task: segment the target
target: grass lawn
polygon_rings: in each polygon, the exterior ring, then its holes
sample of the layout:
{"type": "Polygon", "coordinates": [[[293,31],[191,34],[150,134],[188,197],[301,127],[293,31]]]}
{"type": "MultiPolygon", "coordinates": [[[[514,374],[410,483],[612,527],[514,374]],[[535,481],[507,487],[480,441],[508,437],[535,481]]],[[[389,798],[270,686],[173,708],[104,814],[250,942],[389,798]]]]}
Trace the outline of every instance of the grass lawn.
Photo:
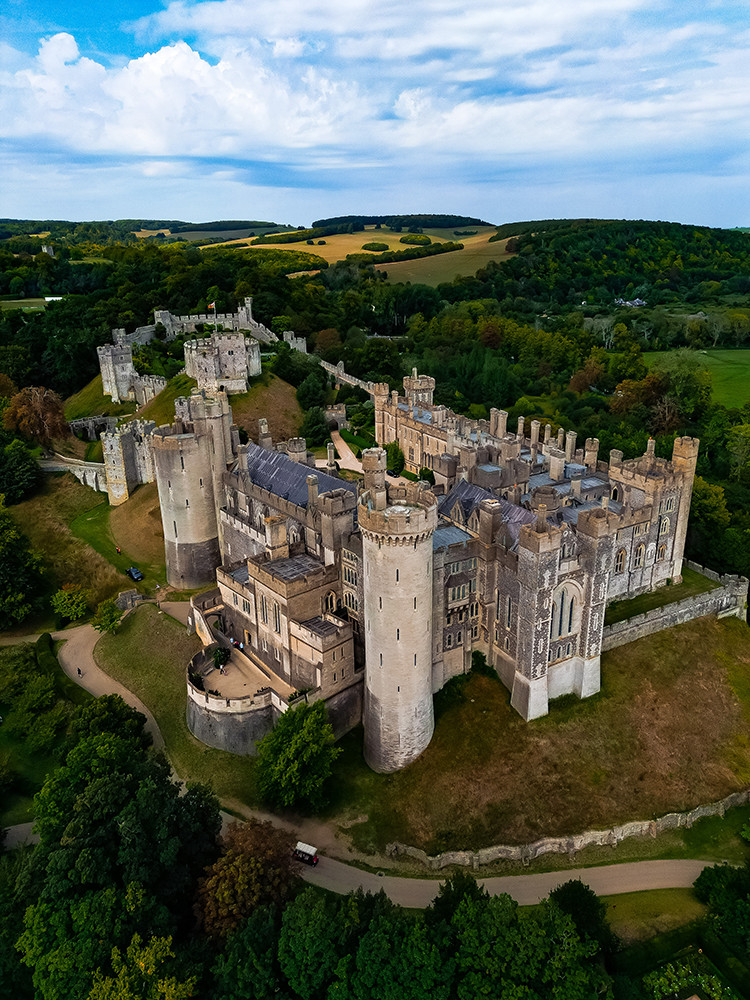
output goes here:
{"type": "Polygon", "coordinates": [[[197,381],[183,374],[170,379],[164,389],[136,413],[139,419],[152,420],[159,426],[173,423],[175,414],[174,409],[175,400],[180,396],[190,397],[193,388],[197,386],[197,381]]]}
{"type": "MultiPolygon", "coordinates": [[[[750,689],[750,629],[738,620],[705,618],[608,652],[602,656],[602,692],[582,702],[570,696],[552,704],[549,716],[527,724],[510,708],[508,692],[493,678],[471,675],[461,688],[436,696],[437,726],[431,745],[415,763],[394,775],[375,775],[363,763],[361,729],[349,734],[340,742],[345,750],[336,765],[336,798],[327,818],[349,825],[356,817],[367,816],[349,830],[359,849],[381,849],[394,839],[435,853],[450,848],[477,848],[499,843],[524,843],[545,836],[561,836],[686,809],[721,798],[750,783],[750,732],[741,701],[750,689]]],[[[695,831],[679,831],[670,838],[626,843],[609,851],[609,861],[625,860],[627,853],[672,850],[681,857],[695,831]]],[[[601,849],[590,849],[595,864],[607,860],[601,849]]],[[[740,810],[746,823],[750,809],[740,810]]],[[[575,863],[586,863],[580,853],[575,863]]]]}
{"type": "MultiPolygon", "coordinates": [[[[725,350],[719,349],[701,352],[700,357],[707,365],[713,376],[713,401],[729,407],[741,407],[750,400],[750,349],[725,350]]],[[[643,355],[647,365],[667,352],[649,352],[643,355]]]]}
{"type": "Polygon", "coordinates": [[[696,899],[693,891],[690,887],[621,894],[602,898],[607,905],[606,917],[612,929],[626,946],[650,939],[655,936],[704,918],[708,909],[696,899]]]}
{"type": "Polygon", "coordinates": [[[71,522],[71,531],[97,552],[121,574],[119,590],[136,588],[145,593],[154,589],[157,583],[163,588],[166,584],[165,553],[156,483],[139,486],[126,503],[112,508],[107,501],[82,513],[71,522]],[[144,573],[144,580],[135,585],[124,572],[134,564],[144,573]],[[119,545],[121,552],[115,551],[119,545]]]}
{"type": "Polygon", "coordinates": [[[252,441],[258,441],[258,419],[266,418],[274,443],[285,440],[298,435],[304,415],[297,401],[295,388],[271,373],[265,372],[250,387],[247,393],[230,396],[230,401],[234,422],[245,429],[252,441]]]}
{"type": "Polygon", "coordinates": [[[255,804],[254,762],[250,758],[240,757],[209,748],[193,737],[186,724],[186,688],[185,673],[188,661],[202,646],[196,636],[187,637],[185,627],[165,614],[160,614],[154,605],[144,605],[126,617],[116,635],[103,635],[95,649],[95,658],[102,670],[122,683],[145,703],[153,714],[164,738],[169,759],[178,775],[183,779],[211,784],[219,799],[231,809],[255,804]]]}
{"type": "Polygon", "coordinates": [[[65,400],[65,416],[68,421],[80,418],[98,415],[119,416],[133,414],[136,409],[135,402],[113,403],[109,396],[105,396],[102,391],[102,380],[101,373],[77,393],[65,400]]]}
{"type": "Polygon", "coordinates": [[[43,298],[26,298],[22,299],[4,299],[0,301],[0,309],[7,310],[21,309],[29,311],[38,311],[43,310],[46,306],[46,300],[43,298]]]}
{"type": "Polygon", "coordinates": [[[614,624],[647,612],[715,589],[718,584],[694,570],[684,567],[682,584],[676,585],[669,585],[631,599],[611,602],[606,609],[605,618],[605,625],[614,624]]]}
{"type": "MultiPolygon", "coordinates": [[[[70,473],[46,475],[41,489],[29,499],[9,507],[9,511],[21,530],[28,536],[34,549],[42,556],[50,596],[65,583],[78,583],[91,591],[93,604],[115,595],[120,590],[126,589],[126,580],[111,563],[71,529],[71,525],[81,516],[104,517],[109,509],[106,495],[95,492],[77,481],[70,473]]],[[[49,617],[45,622],[27,621],[21,624],[26,633],[42,625],[48,628],[54,624],[49,617]]]]}

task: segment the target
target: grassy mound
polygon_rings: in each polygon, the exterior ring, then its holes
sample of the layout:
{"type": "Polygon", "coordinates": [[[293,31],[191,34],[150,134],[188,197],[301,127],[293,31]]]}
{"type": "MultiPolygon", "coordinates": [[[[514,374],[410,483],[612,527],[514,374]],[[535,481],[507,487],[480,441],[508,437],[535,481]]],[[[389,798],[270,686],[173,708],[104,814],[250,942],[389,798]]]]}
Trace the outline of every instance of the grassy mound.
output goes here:
{"type": "Polygon", "coordinates": [[[721,798],[750,783],[750,629],[735,619],[704,618],[606,653],[602,656],[602,693],[581,702],[571,695],[551,705],[550,716],[527,724],[510,708],[508,692],[493,678],[472,675],[454,681],[436,697],[437,725],[431,745],[413,765],[391,776],[375,775],[361,758],[361,729],[341,741],[346,750],[337,763],[338,807],[332,818],[345,822],[362,813],[369,818],[351,829],[357,846],[381,849],[393,839],[436,852],[450,848],[477,848],[498,843],[524,843],[546,835],[561,836],[686,809],[721,798]]]}
{"type": "Polygon", "coordinates": [[[113,403],[110,397],[103,394],[101,375],[97,375],[92,381],[77,393],[69,397],[64,404],[65,416],[68,421],[96,415],[122,416],[135,413],[136,406],[135,402],[113,403]]]}

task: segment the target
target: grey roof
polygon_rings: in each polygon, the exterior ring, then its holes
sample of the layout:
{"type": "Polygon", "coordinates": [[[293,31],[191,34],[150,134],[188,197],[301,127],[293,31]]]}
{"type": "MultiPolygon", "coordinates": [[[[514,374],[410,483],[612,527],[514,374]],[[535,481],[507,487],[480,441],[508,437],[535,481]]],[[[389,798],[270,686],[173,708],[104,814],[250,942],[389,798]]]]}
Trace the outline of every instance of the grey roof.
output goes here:
{"type": "Polygon", "coordinates": [[[306,508],[308,503],[307,476],[313,474],[317,476],[319,493],[323,493],[338,489],[343,489],[356,494],[356,488],[354,484],[328,475],[321,471],[293,461],[284,453],[268,450],[251,443],[247,447],[247,467],[249,476],[253,483],[269,491],[275,495],[300,507],[306,508]]]}
{"type": "Polygon", "coordinates": [[[490,463],[477,466],[482,471],[488,472],[492,472],[501,471],[501,467],[490,463]]]}
{"type": "Polygon", "coordinates": [[[241,584],[247,583],[249,579],[249,575],[247,563],[245,562],[238,566],[231,572],[231,576],[234,581],[241,584]]]}
{"type": "Polygon", "coordinates": [[[460,502],[466,521],[476,507],[484,500],[491,500],[500,504],[503,518],[514,544],[518,541],[521,525],[533,523],[536,519],[536,515],[522,507],[513,504],[497,496],[490,491],[462,480],[445,496],[438,501],[438,509],[440,514],[448,516],[455,505],[456,501],[460,502]]]}
{"type": "Polygon", "coordinates": [[[423,409],[421,410],[421,414],[418,414],[418,406],[413,406],[408,403],[399,401],[398,408],[406,412],[411,411],[410,415],[413,419],[426,424],[432,424],[432,415],[431,411],[423,409]]]}
{"type": "Polygon", "coordinates": [[[433,534],[433,550],[441,549],[454,544],[464,543],[471,540],[472,536],[459,527],[450,524],[446,525],[440,525],[433,534]]]}
{"type": "Polygon", "coordinates": [[[268,561],[258,561],[257,564],[273,576],[285,581],[290,581],[314,572],[324,570],[324,565],[319,559],[304,553],[290,558],[268,561]]]}
{"type": "Polygon", "coordinates": [[[336,635],[339,631],[337,626],[333,623],[325,619],[321,616],[316,616],[312,618],[299,623],[301,626],[322,636],[327,636],[336,635]]]}

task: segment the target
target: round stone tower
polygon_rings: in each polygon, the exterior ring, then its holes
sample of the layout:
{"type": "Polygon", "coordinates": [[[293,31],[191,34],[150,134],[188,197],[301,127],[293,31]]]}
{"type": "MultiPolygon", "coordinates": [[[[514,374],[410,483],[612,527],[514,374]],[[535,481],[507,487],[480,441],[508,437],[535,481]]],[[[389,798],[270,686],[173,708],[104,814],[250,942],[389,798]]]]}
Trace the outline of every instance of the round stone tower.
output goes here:
{"type": "Polygon", "coordinates": [[[152,438],[155,469],[165,542],[167,580],[170,585],[180,589],[192,589],[211,581],[220,562],[219,537],[213,483],[213,475],[209,437],[192,433],[171,433],[175,428],[157,428],[152,438]]]}
{"type": "Polygon", "coordinates": [[[437,523],[437,506],[434,495],[421,484],[387,488],[383,485],[386,457],[380,448],[363,452],[366,489],[359,497],[358,518],[363,541],[363,552],[366,660],[364,698],[365,759],[375,772],[394,772],[416,759],[430,742],[434,727],[432,688],[432,535],[437,523]]]}
{"type": "Polygon", "coordinates": [[[220,526],[216,512],[222,501],[222,477],[233,457],[231,430],[231,408],[224,393],[218,392],[211,396],[197,390],[189,398],[181,397],[175,401],[175,424],[155,429],[152,439],[154,463],[165,541],[167,580],[170,585],[182,589],[193,589],[211,581],[221,560],[220,526]]]}

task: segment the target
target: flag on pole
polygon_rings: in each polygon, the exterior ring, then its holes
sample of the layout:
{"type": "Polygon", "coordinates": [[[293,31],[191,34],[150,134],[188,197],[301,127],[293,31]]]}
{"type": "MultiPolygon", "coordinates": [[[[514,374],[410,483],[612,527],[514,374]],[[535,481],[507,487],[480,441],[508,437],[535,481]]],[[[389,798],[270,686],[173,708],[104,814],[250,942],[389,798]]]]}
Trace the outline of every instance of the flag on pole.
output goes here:
{"type": "Polygon", "coordinates": [[[216,310],[215,309],[216,307],[215,302],[213,302],[208,305],[208,308],[216,310]]]}

